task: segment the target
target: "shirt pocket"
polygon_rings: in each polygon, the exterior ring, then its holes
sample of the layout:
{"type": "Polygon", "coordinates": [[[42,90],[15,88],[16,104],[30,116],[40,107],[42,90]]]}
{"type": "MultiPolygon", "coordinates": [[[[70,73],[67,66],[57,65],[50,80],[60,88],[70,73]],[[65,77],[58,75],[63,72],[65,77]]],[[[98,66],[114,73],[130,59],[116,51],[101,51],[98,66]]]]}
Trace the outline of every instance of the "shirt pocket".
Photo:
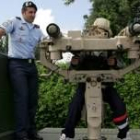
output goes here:
{"type": "Polygon", "coordinates": [[[23,30],[22,28],[22,30],[18,28],[17,28],[13,34],[13,40],[14,40],[21,43],[26,43],[28,40],[29,36],[29,32],[27,30],[23,30]]]}
{"type": "Polygon", "coordinates": [[[34,33],[32,33],[29,38],[29,44],[34,47],[38,44],[39,40],[38,34],[34,33]]]}

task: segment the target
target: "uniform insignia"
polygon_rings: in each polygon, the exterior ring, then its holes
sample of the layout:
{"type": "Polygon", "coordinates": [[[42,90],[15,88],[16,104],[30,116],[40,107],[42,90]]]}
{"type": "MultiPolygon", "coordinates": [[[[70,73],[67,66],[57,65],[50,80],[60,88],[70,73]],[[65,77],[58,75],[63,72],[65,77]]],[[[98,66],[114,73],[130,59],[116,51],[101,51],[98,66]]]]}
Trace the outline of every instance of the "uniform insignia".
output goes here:
{"type": "Polygon", "coordinates": [[[21,26],[19,29],[23,31],[25,29],[21,26]]]}
{"type": "Polygon", "coordinates": [[[19,42],[22,42],[22,38],[19,38],[19,42]]]}
{"type": "Polygon", "coordinates": [[[4,27],[10,26],[8,25],[11,24],[13,22],[10,20],[7,21],[2,24],[4,27]]]}
{"type": "Polygon", "coordinates": [[[20,17],[16,17],[16,19],[21,20],[21,18],[20,17]]]}
{"type": "Polygon", "coordinates": [[[9,26],[8,25],[8,22],[4,22],[2,25],[5,27],[9,26]]]}
{"type": "Polygon", "coordinates": [[[35,29],[36,28],[40,28],[40,26],[36,24],[34,24],[35,29]]]}

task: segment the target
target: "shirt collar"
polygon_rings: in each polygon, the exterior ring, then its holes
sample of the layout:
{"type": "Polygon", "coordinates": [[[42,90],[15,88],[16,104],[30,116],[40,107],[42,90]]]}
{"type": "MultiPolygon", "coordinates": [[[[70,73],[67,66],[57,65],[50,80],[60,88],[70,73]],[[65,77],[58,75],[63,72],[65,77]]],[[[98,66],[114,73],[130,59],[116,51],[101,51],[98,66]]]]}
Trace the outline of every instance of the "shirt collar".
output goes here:
{"type": "Polygon", "coordinates": [[[27,26],[31,29],[35,27],[35,25],[24,20],[24,18],[22,18],[22,24],[27,24],[27,26]]]}

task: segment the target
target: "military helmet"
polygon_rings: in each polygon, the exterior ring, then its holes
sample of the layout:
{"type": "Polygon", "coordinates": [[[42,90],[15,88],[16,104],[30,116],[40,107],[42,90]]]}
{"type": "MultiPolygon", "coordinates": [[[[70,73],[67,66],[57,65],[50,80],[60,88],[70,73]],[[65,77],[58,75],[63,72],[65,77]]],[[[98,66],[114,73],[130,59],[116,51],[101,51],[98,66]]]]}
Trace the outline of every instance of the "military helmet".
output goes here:
{"type": "Polygon", "coordinates": [[[98,27],[105,30],[109,32],[109,36],[112,36],[112,32],[110,28],[110,21],[104,18],[97,18],[94,22],[92,26],[94,27],[98,27]]]}

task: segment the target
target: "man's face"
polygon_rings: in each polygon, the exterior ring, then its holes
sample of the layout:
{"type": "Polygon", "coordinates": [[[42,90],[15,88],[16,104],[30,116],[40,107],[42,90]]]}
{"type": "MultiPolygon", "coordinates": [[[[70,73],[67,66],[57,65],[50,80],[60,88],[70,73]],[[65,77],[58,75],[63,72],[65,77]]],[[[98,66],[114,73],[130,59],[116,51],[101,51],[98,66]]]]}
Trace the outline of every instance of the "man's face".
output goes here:
{"type": "Polygon", "coordinates": [[[35,8],[31,7],[27,7],[25,11],[22,11],[23,18],[26,20],[24,21],[28,21],[26,22],[32,23],[34,21],[36,14],[36,12],[35,8]]]}

